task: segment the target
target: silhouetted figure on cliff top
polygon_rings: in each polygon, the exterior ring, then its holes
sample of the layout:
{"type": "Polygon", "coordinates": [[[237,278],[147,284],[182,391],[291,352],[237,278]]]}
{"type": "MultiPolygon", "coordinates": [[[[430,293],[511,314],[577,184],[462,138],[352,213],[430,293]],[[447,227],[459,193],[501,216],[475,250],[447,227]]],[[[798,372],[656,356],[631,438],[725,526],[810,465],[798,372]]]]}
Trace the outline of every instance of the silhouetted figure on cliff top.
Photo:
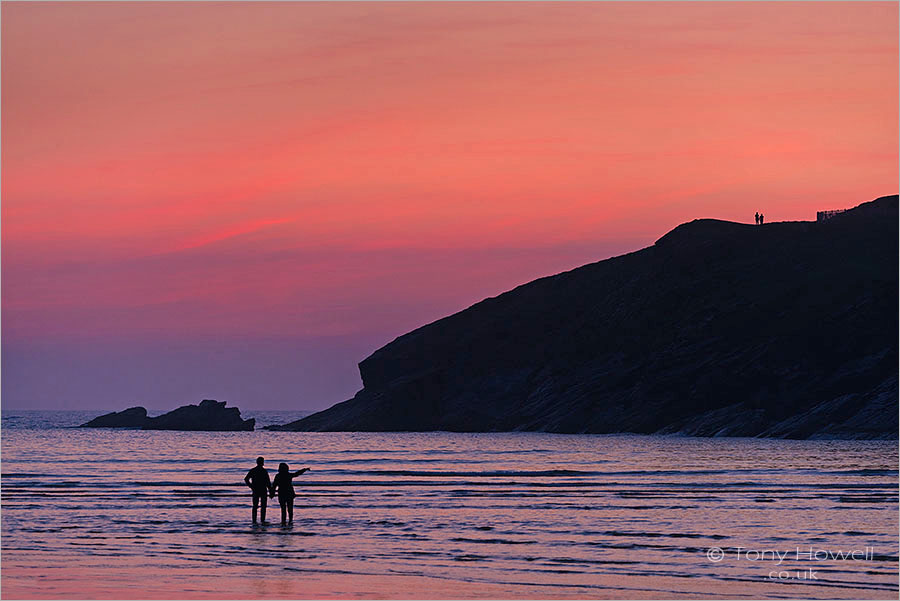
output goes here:
{"type": "Polygon", "coordinates": [[[245,484],[253,490],[253,508],[252,512],[253,522],[257,522],[257,508],[260,507],[260,521],[265,522],[266,517],[267,495],[273,491],[268,471],[264,468],[264,457],[258,457],[256,461],[257,465],[248,472],[244,479],[245,484]]]}
{"type": "Polygon", "coordinates": [[[292,482],[292,479],[311,469],[308,467],[295,472],[290,472],[288,464],[284,463],[280,463],[278,472],[275,476],[271,491],[271,497],[277,492],[281,509],[281,523],[285,525],[288,521],[293,522],[293,509],[295,493],[292,482]]]}
{"type": "Polygon", "coordinates": [[[759,224],[762,225],[763,225],[764,221],[764,216],[765,215],[761,214],[759,216],[759,224]]]}
{"type": "Polygon", "coordinates": [[[756,212],[755,215],[755,221],[756,225],[760,225],[760,216],[759,212],[756,212]]]}

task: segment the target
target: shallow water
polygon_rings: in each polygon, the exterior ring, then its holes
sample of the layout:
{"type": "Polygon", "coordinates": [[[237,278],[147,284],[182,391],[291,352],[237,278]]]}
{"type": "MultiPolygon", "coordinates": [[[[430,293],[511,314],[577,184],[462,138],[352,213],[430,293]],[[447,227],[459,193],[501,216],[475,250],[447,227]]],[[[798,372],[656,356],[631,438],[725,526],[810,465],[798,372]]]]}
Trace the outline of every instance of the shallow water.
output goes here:
{"type": "MultiPolygon", "coordinates": [[[[151,432],[60,428],[86,421],[100,412],[2,412],[2,598],[637,598],[898,598],[898,447],[896,441],[798,441],[590,435],[413,433],[151,432]],[[269,508],[269,525],[252,526],[249,493],[241,480],[260,453],[272,471],[281,460],[313,471],[294,480],[298,495],[295,520],[292,526],[280,526],[277,503],[269,508]],[[722,549],[721,561],[712,561],[707,554],[712,547],[722,549]]],[[[289,422],[295,414],[257,414],[258,424],[289,422]]]]}

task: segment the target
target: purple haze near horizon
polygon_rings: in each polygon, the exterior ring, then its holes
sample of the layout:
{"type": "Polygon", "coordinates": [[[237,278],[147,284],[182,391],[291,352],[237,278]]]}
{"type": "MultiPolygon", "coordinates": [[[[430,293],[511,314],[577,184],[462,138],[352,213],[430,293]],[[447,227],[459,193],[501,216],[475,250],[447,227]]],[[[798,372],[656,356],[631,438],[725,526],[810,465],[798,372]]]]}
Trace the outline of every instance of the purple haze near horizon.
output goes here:
{"type": "Polygon", "coordinates": [[[247,336],[236,338],[223,331],[184,338],[172,335],[161,338],[150,333],[126,337],[111,335],[73,337],[56,340],[3,340],[3,407],[7,409],[87,409],[118,410],[137,405],[161,412],[208,398],[222,400],[242,409],[277,409],[320,410],[349,398],[362,387],[357,364],[375,350],[408,331],[535,278],[563,271],[626,250],[634,250],[648,242],[598,244],[593,247],[574,246],[471,253],[472,271],[458,274],[449,263],[467,252],[406,253],[391,260],[396,265],[420,266],[426,264],[461,288],[421,302],[423,295],[394,298],[393,302],[366,308],[375,316],[369,328],[349,334],[329,336],[247,336]],[[495,269],[505,267],[504,273],[491,273],[495,269]],[[478,267],[479,260],[489,265],[478,267]]]}

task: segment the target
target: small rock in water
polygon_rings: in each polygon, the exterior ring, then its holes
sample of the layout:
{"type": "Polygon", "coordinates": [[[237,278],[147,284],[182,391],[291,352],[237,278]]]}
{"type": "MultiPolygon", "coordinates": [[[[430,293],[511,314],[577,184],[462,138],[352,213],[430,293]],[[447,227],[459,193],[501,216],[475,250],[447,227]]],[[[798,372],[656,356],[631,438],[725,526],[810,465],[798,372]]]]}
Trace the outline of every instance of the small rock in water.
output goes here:
{"type": "Polygon", "coordinates": [[[255,424],[255,419],[243,420],[240,416],[240,410],[236,408],[226,408],[224,401],[204,400],[198,405],[186,405],[157,417],[148,417],[146,408],[135,407],[119,412],[115,412],[98,417],[80,426],[96,428],[104,427],[111,428],[136,428],[147,430],[208,431],[253,431],[255,424]]]}

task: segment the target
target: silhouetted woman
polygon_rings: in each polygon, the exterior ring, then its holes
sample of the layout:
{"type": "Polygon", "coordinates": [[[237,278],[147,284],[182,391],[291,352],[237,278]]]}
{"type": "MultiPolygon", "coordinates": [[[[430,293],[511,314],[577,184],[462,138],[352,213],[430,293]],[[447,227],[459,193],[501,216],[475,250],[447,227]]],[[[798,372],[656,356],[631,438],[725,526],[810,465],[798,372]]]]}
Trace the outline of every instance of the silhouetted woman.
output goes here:
{"type": "Polygon", "coordinates": [[[288,464],[280,462],[278,471],[274,478],[272,488],[272,497],[277,492],[281,509],[281,521],[283,525],[293,520],[293,511],[294,499],[296,495],[292,483],[293,478],[299,476],[311,468],[307,467],[295,472],[290,472],[288,464]]]}

